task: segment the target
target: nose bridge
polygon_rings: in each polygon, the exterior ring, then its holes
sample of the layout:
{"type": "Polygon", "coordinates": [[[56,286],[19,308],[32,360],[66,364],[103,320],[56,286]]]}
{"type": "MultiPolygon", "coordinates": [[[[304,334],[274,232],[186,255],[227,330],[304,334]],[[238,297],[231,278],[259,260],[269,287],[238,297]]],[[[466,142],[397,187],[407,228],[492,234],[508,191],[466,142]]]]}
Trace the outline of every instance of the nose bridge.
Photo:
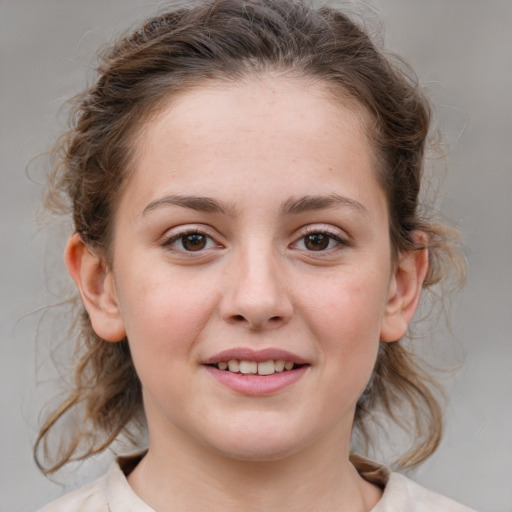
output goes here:
{"type": "Polygon", "coordinates": [[[253,328],[267,328],[280,325],[288,321],[292,312],[292,307],[288,291],[284,282],[283,270],[279,256],[272,244],[258,239],[254,239],[242,246],[233,259],[228,279],[229,287],[225,296],[223,313],[226,320],[233,322],[242,322],[253,328]]]}

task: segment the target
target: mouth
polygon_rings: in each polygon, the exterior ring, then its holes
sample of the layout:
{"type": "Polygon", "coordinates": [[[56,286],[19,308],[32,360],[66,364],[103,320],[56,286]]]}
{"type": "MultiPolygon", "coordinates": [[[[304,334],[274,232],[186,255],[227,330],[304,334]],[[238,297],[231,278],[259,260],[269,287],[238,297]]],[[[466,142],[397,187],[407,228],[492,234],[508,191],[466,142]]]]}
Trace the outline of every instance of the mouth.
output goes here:
{"type": "Polygon", "coordinates": [[[271,395],[291,386],[300,380],[308,373],[311,363],[305,359],[293,353],[279,349],[269,348],[257,350],[250,348],[238,348],[225,350],[203,361],[203,365],[214,379],[236,392],[244,395],[259,396],[271,395]]]}
{"type": "Polygon", "coordinates": [[[275,360],[271,359],[264,361],[259,361],[239,359],[230,359],[225,361],[220,361],[216,363],[210,364],[208,366],[227,372],[248,375],[255,375],[266,376],[284,372],[293,371],[306,365],[304,364],[299,364],[289,360],[279,359],[275,360]]]}

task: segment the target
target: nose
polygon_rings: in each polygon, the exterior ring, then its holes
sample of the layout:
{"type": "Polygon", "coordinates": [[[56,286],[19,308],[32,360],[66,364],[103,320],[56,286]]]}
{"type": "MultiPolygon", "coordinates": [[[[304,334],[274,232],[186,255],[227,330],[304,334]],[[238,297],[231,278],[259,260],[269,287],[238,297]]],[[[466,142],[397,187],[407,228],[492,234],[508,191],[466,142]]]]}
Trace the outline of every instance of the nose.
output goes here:
{"type": "Polygon", "coordinates": [[[289,322],[294,312],[287,280],[283,271],[271,250],[267,251],[253,249],[246,252],[239,257],[234,259],[227,273],[221,307],[221,314],[224,320],[229,323],[242,325],[254,330],[276,329],[289,322]]]}

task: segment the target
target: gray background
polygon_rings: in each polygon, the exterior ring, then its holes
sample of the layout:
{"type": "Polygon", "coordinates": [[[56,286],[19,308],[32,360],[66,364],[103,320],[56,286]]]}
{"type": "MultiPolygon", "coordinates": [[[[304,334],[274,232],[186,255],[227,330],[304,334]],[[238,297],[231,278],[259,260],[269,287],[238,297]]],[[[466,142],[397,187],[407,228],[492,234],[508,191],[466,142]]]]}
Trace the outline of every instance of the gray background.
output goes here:
{"type": "MultiPolygon", "coordinates": [[[[386,44],[410,61],[435,101],[437,118],[445,135],[449,152],[445,163],[450,170],[443,186],[442,208],[464,229],[470,276],[465,290],[455,301],[451,311],[453,338],[440,328],[430,351],[446,366],[463,362],[455,377],[446,381],[449,398],[446,435],[437,454],[413,475],[418,482],[484,512],[512,512],[512,344],[509,337],[512,330],[512,209],[512,2],[501,0],[375,0],[368,3],[384,23],[386,44]]],[[[90,68],[94,51],[114,34],[162,5],[141,0],[0,0],[0,135],[1,249],[0,272],[1,309],[0,398],[0,512],[30,511],[62,493],[102,472],[108,463],[108,454],[69,473],[66,488],[51,482],[39,474],[30,455],[40,408],[56,392],[55,373],[49,364],[48,341],[56,330],[57,338],[64,338],[59,309],[42,316],[39,308],[55,302],[61,291],[63,270],[61,259],[63,228],[40,232],[35,224],[45,160],[28,161],[46,148],[64,125],[64,117],[57,114],[63,100],[81,88],[92,75],[90,68]]]]}

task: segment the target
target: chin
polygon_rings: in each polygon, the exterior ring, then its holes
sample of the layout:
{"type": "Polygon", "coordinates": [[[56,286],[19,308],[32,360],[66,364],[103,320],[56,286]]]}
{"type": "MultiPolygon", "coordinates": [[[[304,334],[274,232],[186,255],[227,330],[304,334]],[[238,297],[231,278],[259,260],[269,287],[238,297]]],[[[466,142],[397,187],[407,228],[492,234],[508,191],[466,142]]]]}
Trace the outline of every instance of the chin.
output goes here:
{"type": "Polygon", "coordinates": [[[281,460],[293,455],[299,451],[308,444],[306,439],[302,436],[298,435],[294,436],[292,430],[289,425],[269,426],[265,426],[260,423],[251,428],[242,427],[234,429],[230,428],[224,429],[222,438],[212,439],[210,444],[216,451],[224,456],[235,460],[255,462],[264,462],[281,460]]]}
{"type": "Polygon", "coordinates": [[[223,456],[237,461],[254,462],[272,462],[285,459],[293,455],[300,450],[297,445],[290,446],[289,444],[285,446],[281,443],[269,443],[249,446],[247,442],[244,446],[239,446],[235,447],[231,446],[229,450],[221,450],[220,452],[223,456]]]}

